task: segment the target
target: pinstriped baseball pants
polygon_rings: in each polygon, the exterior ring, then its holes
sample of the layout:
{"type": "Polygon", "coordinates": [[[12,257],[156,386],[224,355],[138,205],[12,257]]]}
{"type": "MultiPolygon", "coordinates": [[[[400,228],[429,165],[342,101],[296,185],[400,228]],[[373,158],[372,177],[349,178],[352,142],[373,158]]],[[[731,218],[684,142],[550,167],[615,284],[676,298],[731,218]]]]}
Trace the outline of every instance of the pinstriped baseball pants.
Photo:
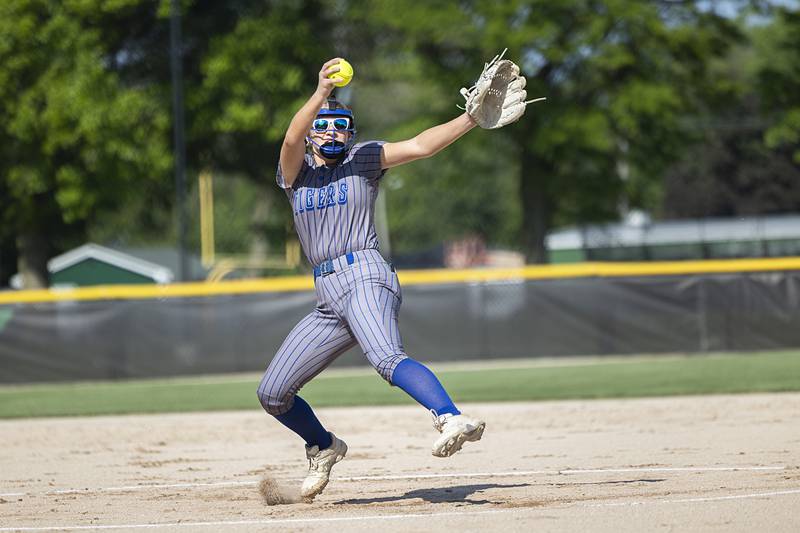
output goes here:
{"type": "Polygon", "coordinates": [[[315,279],[317,305],[314,311],[301,320],[290,333],[267,368],[258,389],[259,400],[268,414],[279,415],[291,409],[298,390],[329,365],[340,355],[358,343],[369,361],[379,374],[390,383],[394,368],[406,357],[399,332],[398,315],[402,297],[396,274],[376,249],[354,252],[355,262],[349,266],[343,256],[334,260],[335,272],[315,279]]]}

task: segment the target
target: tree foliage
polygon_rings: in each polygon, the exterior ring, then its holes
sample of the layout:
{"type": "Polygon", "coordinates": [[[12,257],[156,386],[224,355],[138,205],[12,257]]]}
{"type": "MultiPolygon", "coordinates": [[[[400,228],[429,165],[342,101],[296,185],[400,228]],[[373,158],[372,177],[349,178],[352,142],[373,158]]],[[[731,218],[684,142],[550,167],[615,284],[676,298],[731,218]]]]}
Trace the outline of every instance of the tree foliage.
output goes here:
{"type": "MultiPolygon", "coordinates": [[[[632,207],[678,216],[791,210],[796,208],[800,129],[800,14],[796,8],[778,8],[774,19],[764,10],[760,28],[730,14],[731,9],[764,8],[764,0],[726,1],[726,13],[714,12],[714,3],[700,1],[536,0],[421,2],[410,0],[300,0],[182,0],[184,85],[186,98],[188,174],[191,181],[202,168],[237,182],[220,186],[232,198],[241,198],[241,178],[259,189],[241,209],[227,209],[218,219],[228,247],[240,246],[242,231],[282,246],[291,214],[273,180],[281,138],[293,114],[313,90],[320,63],[339,54],[357,66],[354,84],[339,94],[355,106],[360,138],[404,139],[457,114],[458,88],[471,84],[486,61],[506,47],[528,77],[530,96],[547,96],[547,103],[533,105],[521,122],[499,131],[476,131],[432,159],[392,170],[385,180],[393,241],[403,251],[478,232],[494,244],[519,246],[533,262],[545,260],[544,238],[550,227],[615,219],[632,207]]],[[[41,285],[47,258],[92,236],[117,242],[174,239],[174,191],[169,56],[169,0],[7,0],[0,5],[0,269],[7,274],[9,258],[19,256],[22,269],[37,273],[41,285]]]]}
{"type": "Polygon", "coordinates": [[[683,157],[668,168],[664,175],[664,189],[663,216],[674,218],[686,217],[735,216],[797,212],[800,207],[800,163],[797,159],[798,142],[793,133],[792,119],[800,92],[800,65],[797,54],[799,41],[793,36],[800,34],[800,15],[779,8],[776,16],[767,23],[749,24],[745,18],[738,20],[743,32],[749,36],[746,42],[733,48],[726,57],[711,64],[710,71],[717,84],[716,98],[708,104],[706,112],[696,114],[688,121],[697,139],[683,157]]]}
{"type": "Polygon", "coordinates": [[[5,188],[3,199],[3,226],[6,236],[15,236],[21,257],[28,260],[32,284],[44,284],[45,263],[50,253],[82,234],[85,223],[94,211],[105,206],[117,205],[142,182],[163,179],[170,166],[168,109],[153,86],[126,84],[110,65],[124,60],[124,51],[112,45],[127,13],[136,8],[136,2],[11,0],[0,5],[0,65],[0,166],[5,188]]]}
{"type": "Polygon", "coordinates": [[[774,23],[762,29],[757,36],[756,45],[761,62],[758,74],[758,85],[765,109],[776,117],[765,133],[766,144],[771,148],[785,148],[791,151],[795,164],[800,166],[800,9],[791,10],[785,7],[779,9],[774,23]]]}
{"type": "Polygon", "coordinates": [[[701,2],[630,2],[621,0],[549,2],[545,1],[465,2],[444,5],[406,1],[378,2],[362,16],[374,27],[389,28],[379,45],[386,62],[402,65],[400,79],[416,76],[412,83],[434,83],[455,93],[458,87],[476,77],[482,63],[507,46],[528,77],[530,96],[548,96],[548,102],[532,107],[520,123],[493,134],[502,135],[519,159],[523,246],[530,260],[545,261],[544,236],[553,224],[593,222],[617,217],[621,204],[636,205],[652,201],[653,183],[688,140],[680,118],[694,111],[715,89],[706,67],[711,60],[722,55],[742,37],[732,20],[703,9],[701,2]]]}
{"type": "MultiPolygon", "coordinates": [[[[115,240],[121,241],[137,225],[148,239],[166,231],[163,240],[170,239],[171,225],[165,227],[175,195],[172,173],[172,138],[168,30],[169,0],[69,0],[62,2],[39,0],[10,0],[0,6],[0,139],[0,171],[3,177],[2,214],[6,238],[16,238],[23,269],[34,275],[28,282],[45,285],[46,260],[56,252],[78,243],[86,236],[87,227],[101,222],[113,228],[96,234],[118,233],[115,240]]],[[[186,0],[182,2],[184,43],[180,53],[184,65],[190,178],[201,168],[232,170],[259,181],[274,174],[278,145],[284,129],[322,59],[327,25],[319,2],[186,0]]]]}

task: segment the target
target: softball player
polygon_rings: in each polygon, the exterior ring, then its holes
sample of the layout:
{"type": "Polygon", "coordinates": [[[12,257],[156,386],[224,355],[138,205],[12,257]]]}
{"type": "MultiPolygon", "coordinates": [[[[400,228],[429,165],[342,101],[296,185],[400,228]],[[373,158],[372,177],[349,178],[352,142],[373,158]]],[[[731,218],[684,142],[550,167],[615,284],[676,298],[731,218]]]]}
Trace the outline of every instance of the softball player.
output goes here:
{"type": "Polygon", "coordinates": [[[309,469],[300,494],[309,501],[326,487],[332,467],[348,452],[346,444],[323,427],[308,404],[296,392],[343,353],[358,343],[375,369],[389,383],[402,389],[432,413],[435,427],[441,434],[431,448],[434,456],[447,457],[460,450],[464,442],[480,440],[486,423],[460,413],[432,371],[405,354],[398,328],[398,313],[402,297],[395,270],[381,255],[374,224],[374,208],[380,180],[387,169],[436,154],[477,125],[467,113],[402,142],[390,143],[375,141],[355,143],[356,130],[353,112],[330,97],[335,82],[328,77],[339,70],[337,57],[325,63],[319,73],[318,88],[291,120],[281,150],[276,183],[285,190],[293,210],[295,226],[306,257],[313,266],[317,307],[292,330],[270,364],[257,390],[262,408],[305,440],[309,469]]]}

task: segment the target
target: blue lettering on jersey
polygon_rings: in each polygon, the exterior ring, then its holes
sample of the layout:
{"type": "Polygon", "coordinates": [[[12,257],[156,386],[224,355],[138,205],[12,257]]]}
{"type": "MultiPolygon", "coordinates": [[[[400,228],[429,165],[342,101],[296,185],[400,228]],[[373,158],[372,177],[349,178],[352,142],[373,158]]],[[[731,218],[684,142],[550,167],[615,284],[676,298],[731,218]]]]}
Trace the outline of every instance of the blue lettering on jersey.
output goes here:
{"type": "Polygon", "coordinates": [[[334,184],[328,184],[326,192],[326,208],[334,207],[336,205],[336,201],[334,197],[335,193],[335,189],[336,189],[334,184]]]}
{"type": "Polygon", "coordinates": [[[317,189],[313,188],[306,188],[298,190],[295,194],[295,214],[297,214],[334,207],[338,205],[344,205],[348,203],[348,192],[349,190],[347,182],[341,182],[338,187],[338,197],[337,194],[337,188],[335,184],[330,184],[317,189]]]}
{"type": "Polygon", "coordinates": [[[325,188],[324,186],[319,189],[317,205],[317,209],[324,209],[325,207],[326,191],[326,186],[325,188]]]}
{"type": "Polygon", "coordinates": [[[304,192],[306,193],[305,202],[305,211],[314,210],[314,189],[309,188],[304,192]]]}

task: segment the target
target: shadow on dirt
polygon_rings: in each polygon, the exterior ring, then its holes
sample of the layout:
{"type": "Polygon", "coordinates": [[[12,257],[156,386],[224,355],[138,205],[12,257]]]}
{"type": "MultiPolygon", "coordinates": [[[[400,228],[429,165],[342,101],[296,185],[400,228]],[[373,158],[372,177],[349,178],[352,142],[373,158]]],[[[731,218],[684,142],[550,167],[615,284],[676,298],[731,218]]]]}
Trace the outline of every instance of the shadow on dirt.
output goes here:
{"type": "Polygon", "coordinates": [[[371,498],[358,498],[343,500],[335,503],[336,505],[347,504],[353,505],[358,504],[387,503],[411,499],[421,499],[431,503],[439,503],[458,502],[474,504],[502,503],[483,499],[477,500],[468,497],[474,494],[489,489],[500,489],[524,487],[531,486],[527,483],[522,484],[481,484],[465,485],[441,488],[416,489],[399,496],[391,496],[371,498]]]}

